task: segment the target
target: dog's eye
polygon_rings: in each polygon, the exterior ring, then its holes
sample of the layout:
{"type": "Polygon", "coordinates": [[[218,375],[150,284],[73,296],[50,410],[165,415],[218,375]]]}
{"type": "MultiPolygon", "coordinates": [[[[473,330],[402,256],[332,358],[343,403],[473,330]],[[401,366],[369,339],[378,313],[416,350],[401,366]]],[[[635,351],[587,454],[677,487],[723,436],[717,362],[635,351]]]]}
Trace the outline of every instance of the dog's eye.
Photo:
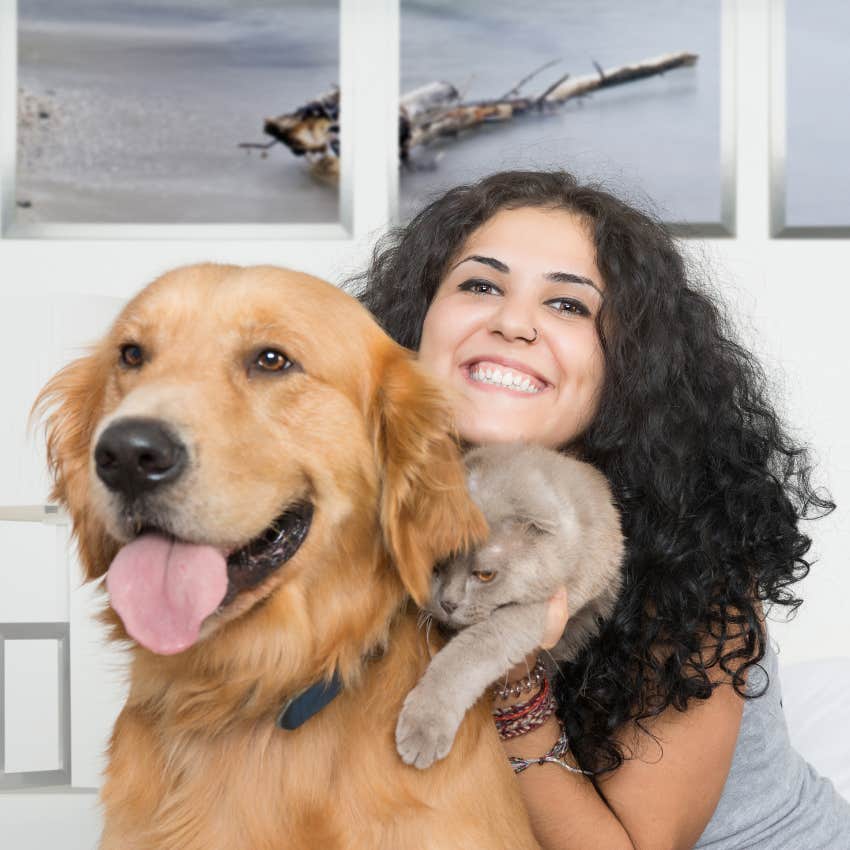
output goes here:
{"type": "Polygon", "coordinates": [[[144,357],[142,348],[138,344],[131,343],[122,346],[120,350],[120,360],[123,365],[132,368],[137,368],[142,365],[144,357]]]}
{"type": "Polygon", "coordinates": [[[290,367],[292,363],[284,354],[274,349],[265,349],[258,354],[255,360],[255,365],[264,371],[271,372],[282,371],[290,367]]]}
{"type": "Polygon", "coordinates": [[[496,575],[496,571],[489,571],[486,570],[482,571],[474,571],[473,574],[477,579],[483,583],[487,583],[493,580],[496,575]]]}

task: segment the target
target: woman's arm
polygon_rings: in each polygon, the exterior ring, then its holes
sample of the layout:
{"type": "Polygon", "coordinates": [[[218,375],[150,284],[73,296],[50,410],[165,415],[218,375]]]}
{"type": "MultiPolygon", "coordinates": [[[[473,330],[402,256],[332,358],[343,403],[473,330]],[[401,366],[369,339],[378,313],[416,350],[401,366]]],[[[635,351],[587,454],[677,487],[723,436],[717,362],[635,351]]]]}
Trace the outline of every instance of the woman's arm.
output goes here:
{"type": "Polygon", "coordinates": [[[660,745],[642,733],[637,741],[634,732],[618,736],[618,740],[636,749],[638,758],[626,761],[613,775],[600,778],[600,789],[614,813],[626,829],[635,847],[643,848],[692,848],[706,827],[718,804],[731,766],[745,702],[735,691],[730,681],[712,676],[713,669],[709,674],[713,681],[724,681],[705,702],[693,702],[684,713],[670,707],[647,726],[660,741],[660,745]]]}
{"type": "MultiPolygon", "coordinates": [[[[536,838],[544,850],[629,850],[634,846],[625,828],[598,794],[589,780],[583,775],[570,773],[556,764],[547,763],[542,765],[533,765],[516,776],[536,838]]],[[[502,741],[507,756],[540,757],[551,749],[560,734],[560,725],[553,715],[542,726],[516,738],[502,741]]],[[[574,764],[568,754],[567,760],[574,764]]]]}
{"type": "MultiPolygon", "coordinates": [[[[555,764],[533,765],[517,776],[536,836],[545,850],[589,850],[596,847],[610,850],[688,850],[694,846],[717,807],[731,764],[743,710],[743,701],[729,684],[722,684],[706,702],[692,704],[684,713],[671,708],[644,724],[660,741],[664,751],[646,734],[630,731],[616,737],[638,756],[625,762],[616,772],[600,777],[601,797],[587,777],[569,772],[555,764]]],[[[507,756],[540,757],[553,746],[561,730],[553,716],[544,725],[524,735],[502,742],[507,756]]]]}
{"type": "MultiPolygon", "coordinates": [[[[671,708],[643,724],[659,739],[660,745],[634,727],[615,736],[635,758],[627,760],[618,770],[599,778],[600,793],[585,775],[570,772],[555,764],[533,765],[516,776],[538,840],[544,850],[589,850],[596,847],[610,850],[685,850],[694,846],[718,804],[731,764],[743,710],[743,701],[734,690],[728,678],[715,666],[707,671],[711,681],[724,682],[707,701],[693,702],[685,713],[671,708]]],[[[549,751],[561,733],[558,722],[551,716],[542,727],[515,738],[502,741],[507,756],[539,757],[549,751]]],[[[563,629],[567,613],[552,600],[544,646],[551,645],[550,636],[563,629]]],[[[521,678],[526,665],[518,665],[510,679],[521,678]]],[[[495,700],[496,709],[512,700],[495,700]]]]}

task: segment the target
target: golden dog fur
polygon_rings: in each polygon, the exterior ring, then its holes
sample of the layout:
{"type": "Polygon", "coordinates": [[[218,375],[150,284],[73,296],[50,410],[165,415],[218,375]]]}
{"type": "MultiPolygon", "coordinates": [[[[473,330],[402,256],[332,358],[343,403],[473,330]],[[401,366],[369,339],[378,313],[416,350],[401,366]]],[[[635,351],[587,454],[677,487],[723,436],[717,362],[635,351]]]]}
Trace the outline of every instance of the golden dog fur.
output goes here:
{"type": "MultiPolygon", "coordinates": [[[[293,559],[204,622],[199,642],[177,655],[159,656],[130,641],[130,692],[112,735],[102,797],[106,813],[101,850],[373,850],[537,848],[519,792],[483,700],[466,718],[449,757],[424,771],[405,765],[395,751],[394,729],[403,700],[427,666],[429,654],[413,602],[425,601],[433,562],[482,539],[487,527],[467,495],[446,401],[406,352],[390,340],[356,301],[323,281],[278,268],[201,265],[174,270],[151,284],[127,305],[102,343],[57,374],[43,390],[35,407],[47,422],[48,456],[55,482],[52,494],[71,514],[87,579],[100,580],[128,535],[117,518],[112,496],[96,476],[92,456],[95,440],[109,423],[127,415],[164,419],[190,449],[187,471],[166,491],[173,530],[179,538],[231,551],[260,534],[285,505],[306,497],[316,507],[310,532],[293,559]],[[345,685],[339,697],[294,732],[282,730],[273,721],[287,697],[337,668],[345,685]],[[281,375],[252,372],[250,359],[266,348],[280,349],[299,367],[281,375]],[[130,370],[119,365],[120,347],[130,341],[144,347],[144,366],[130,370]],[[376,648],[381,657],[363,661],[376,648]]],[[[129,640],[119,616],[108,606],[102,614],[116,640],[129,640]]]]}

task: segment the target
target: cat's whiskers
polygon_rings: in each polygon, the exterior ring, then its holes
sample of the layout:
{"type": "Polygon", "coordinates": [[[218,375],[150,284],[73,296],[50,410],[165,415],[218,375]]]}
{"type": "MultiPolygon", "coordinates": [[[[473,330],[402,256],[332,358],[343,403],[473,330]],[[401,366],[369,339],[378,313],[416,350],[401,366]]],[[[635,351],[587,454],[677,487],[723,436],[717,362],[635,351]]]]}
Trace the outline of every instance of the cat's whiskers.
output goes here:
{"type": "Polygon", "coordinates": [[[430,632],[431,626],[433,622],[433,616],[429,615],[427,619],[426,626],[426,645],[429,654],[429,658],[433,658],[433,654],[431,650],[430,637],[430,632]]]}
{"type": "Polygon", "coordinates": [[[561,672],[561,668],[558,662],[554,657],[549,649],[542,649],[541,651],[545,653],[548,657],[555,670],[557,670],[560,675],[561,672]]]}
{"type": "Polygon", "coordinates": [[[433,658],[434,654],[431,649],[430,636],[430,631],[434,618],[432,614],[424,610],[420,610],[417,620],[417,626],[418,630],[422,630],[423,626],[425,627],[425,640],[427,649],[429,654],[429,658],[433,658]]]}

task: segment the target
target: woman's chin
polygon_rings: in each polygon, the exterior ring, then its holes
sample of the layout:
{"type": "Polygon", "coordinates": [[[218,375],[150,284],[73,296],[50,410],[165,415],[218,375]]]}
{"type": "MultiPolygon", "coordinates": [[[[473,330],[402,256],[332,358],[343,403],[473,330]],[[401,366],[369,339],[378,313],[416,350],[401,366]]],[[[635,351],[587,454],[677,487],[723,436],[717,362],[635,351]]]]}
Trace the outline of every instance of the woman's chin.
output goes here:
{"type": "Polygon", "coordinates": [[[459,420],[457,424],[460,437],[464,443],[472,445],[487,445],[497,443],[526,442],[540,442],[531,430],[518,428],[515,422],[505,422],[469,423],[459,420]]]}
{"type": "Polygon", "coordinates": [[[480,397],[470,398],[467,393],[456,409],[456,423],[459,434],[463,441],[477,445],[516,442],[545,443],[545,434],[541,433],[541,425],[546,416],[546,411],[538,405],[533,405],[534,410],[526,409],[527,400],[522,404],[517,404],[515,400],[498,393],[476,393],[480,397]]]}

